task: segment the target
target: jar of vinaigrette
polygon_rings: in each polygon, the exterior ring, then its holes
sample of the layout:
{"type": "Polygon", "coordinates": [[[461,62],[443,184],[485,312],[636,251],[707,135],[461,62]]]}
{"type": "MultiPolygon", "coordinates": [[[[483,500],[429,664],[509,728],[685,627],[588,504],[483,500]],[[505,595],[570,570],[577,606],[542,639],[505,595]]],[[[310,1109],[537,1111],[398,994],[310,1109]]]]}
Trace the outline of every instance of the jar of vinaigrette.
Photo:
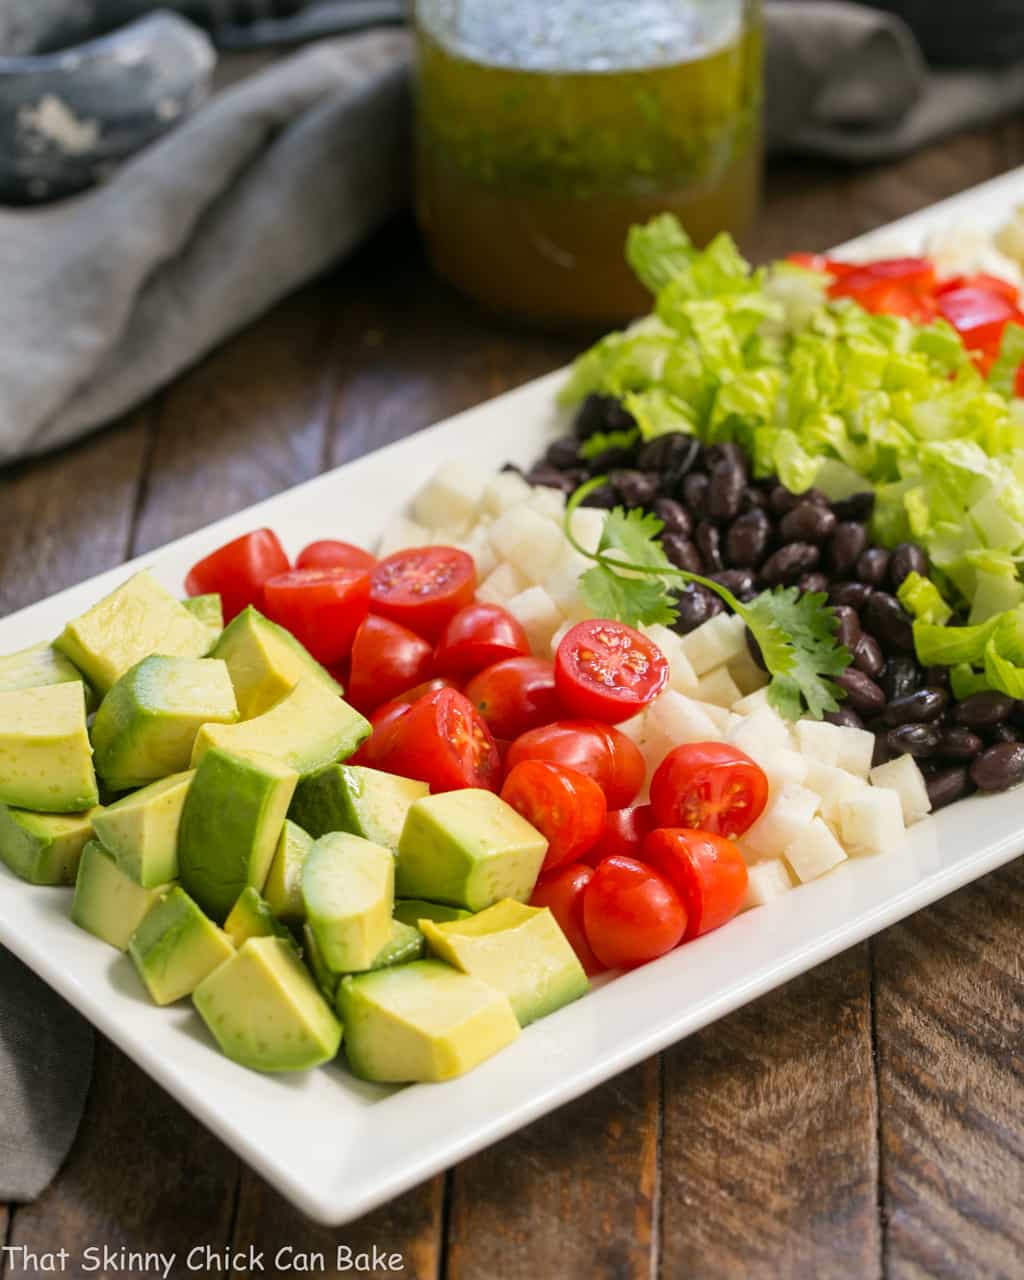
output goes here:
{"type": "Polygon", "coordinates": [[[629,226],[664,211],[674,212],[697,244],[723,229],[741,235],[754,217],[760,193],[761,41],[760,0],[415,0],[417,48],[417,215],[436,269],[469,296],[504,316],[551,328],[588,329],[619,324],[649,308],[649,298],[624,263],[624,245],[629,226]]]}

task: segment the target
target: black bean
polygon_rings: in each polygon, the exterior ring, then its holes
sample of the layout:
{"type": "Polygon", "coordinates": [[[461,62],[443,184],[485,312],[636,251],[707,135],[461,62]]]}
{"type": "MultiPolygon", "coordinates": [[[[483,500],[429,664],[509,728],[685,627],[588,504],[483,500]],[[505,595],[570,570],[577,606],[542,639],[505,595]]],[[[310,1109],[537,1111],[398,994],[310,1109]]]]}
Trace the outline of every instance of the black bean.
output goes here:
{"type": "Polygon", "coordinates": [[[1018,742],[1022,740],[1022,734],[1020,730],[1006,722],[995,725],[988,735],[990,744],[1018,742]]]}
{"type": "Polygon", "coordinates": [[[760,646],[749,628],[745,630],[745,640],[748,651],[755,664],[762,670],[767,670],[766,666],[760,646]]]}
{"type": "Polygon", "coordinates": [[[559,470],[566,470],[576,467],[580,462],[579,447],[578,442],[571,437],[562,437],[552,442],[548,447],[543,458],[546,464],[559,470]]]}
{"type": "Polygon", "coordinates": [[[745,472],[739,465],[727,460],[720,460],[712,466],[708,500],[709,515],[714,519],[725,521],[734,519],[740,513],[746,480],[745,472]]]}
{"type": "Polygon", "coordinates": [[[893,755],[909,754],[915,757],[924,757],[934,754],[941,741],[942,731],[940,727],[932,724],[905,724],[889,730],[886,736],[886,745],[893,755]]]}
{"type": "Polygon", "coordinates": [[[801,576],[797,581],[797,585],[801,592],[805,593],[826,594],[829,589],[829,582],[827,577],[819,572],[812,572],[801,576]]]}
{"type": "Polygon", "coordinates": [[[703,520],[696,526],[695,539],[703,560],[707,574],[721,572],[725,567],[725,563],[722,553],[720,530],[708,520],[703,520]]]}
{"type": "Polygon", "coordinates": [[[784,515],[794,508],[801,499],[801,495],[794,494],[778,483],[771,490],[769,494],[769,506],[771,511],[778,516],[784,515]]]}
{"type": "Polygon", "coordinates": [[[588,494],[582,501],[581,506],[605,509],[610,509],[618,505],[618,497],[610,484],[604,483],[588,494]]]}
{"type": "Polygon", "coordinates": [[[867,584],[857,581],[839,581],[831,584],[829,588],[829,601],[834,605],[849,605],[859,612],[863,609],[873,591],[867,584]]]}
{"type": "Polygon", "coordinates": [[[664,532],[661,537],[662,545],[669,560],[674,566],[692,573],[704,574],[704,565],[701,555],[693,541],[682,534],[671,532],[664,532]]]}
{"type": "Polygon", "coordinates": [[[835,638],[838,643],[845,646],[852,655],[861,637],[861,628],[859,618],[855,610],[849,606],[838,606],[833,609],[837,622],[835,633],[835,638]]]}
{"type": "Polygon", "coordinates": [[[567,494],[571,493],[578,486],[574,476],[564,471],[557,470],[553,467],[542,464],[534,467],[526,473],[525,479],[532,485],[552,488],[567,494]]]}
{"type": "Polygon", "coordinates": [[[737,598],[744,602],[751,600],[756,593],[755,577],[750,569],[738,568],[712,573],[710,577],[733,593],[737,598]]]}
{"type": "Polygon", "coordinates": [[[867,533],[863,524],[853,521],[845,521],[837,524],[829,545],[829,564],[833,573],[837,577],[844,578],[850,575],[859,557],[867,546],[867,533]]]}
{"type": "Polygon", "coordinates": [[[747,475],[747,460],[743,448],[734,442],[726,441],[709,446],[706,450],[706,457],[709,471],[718,465],[724,464],[738,468],[743,473],[745,480],[747,475]]]}
{"type": "Polygon", "coordinates": [[[970,777],[981,791],[995,791],[1004,790],[1024,780],[1024,745],[1017,743],[1004,743],[987,748],[977,757],[970,769],[970,777]]]}
{"type": "Polygon", "coordinates": [[[972,695],[955,705],[953,713],[954,722],[976,731],[987,731],[1008,717],[1014,705],[1014,700],[1004,694],[994,691],[984,691],[972,695]]]}
{"type": "Polygon", "coordinates": [[[617,470],[610,473],[609,479],[624,504],[628,508],[651,506],[658,494],[658,479],[656,475],[638,470],[617,470]]]}
{"type": "Polygon", "coordinates": [[[889,566],[889,553],[882,547],[868,547],[858,558],[855,568],[855,572],[858,579],[874,588],[880,587],[884,583],[889,566]]]}
{"type": "Polygon", "coordinates": [[[708,513],[708,502],[710,483],[709,477],[705,473],[691,472],[684,477],[682,484],[682,499],[684,504],[693,516],[698,519],[704,518],[708,513]]]}
{"type": "Polygon", "coordinates": [[[921,669],[915,660],[909,656],[897,655],[890,658],[886,663],[885,670],[880,679],[880,683],[887,697],[891,700],[904,696],[921,687],[923,680],[921,669]]]}
{"type": "Polygon", "coordinates": [[[873,513],[875,505],[875,493],[871,491],[864,491],[833,503],[832,508],[839,521],[867,522],[873,513]]]}
{"type": "Polygon", "coordinates": [[[761,571],[764,581],[772,586],[794,581],[803,574],[816,568],[820,558],[819,548],[809,543],[793,542],[773,553],[762,565],[761,571]]]}
{"type": "Polygon", "coordinates": [[[880,732],[876,732],[875,743],[871,763],[873,767],[886,763],[893,758],[888,746],[885,733],[880,732]]]}
{"type": "Polygon", "coordinates": [[[852,656],[852,663],[855,668],[877,681],[885,669],[885,661],[880,647],[874,637],[868,633],[862,632],[852,656]]]}
{"type": "Polygon", "coordinates": [[[864,624],[878,640],[884,651],[889,652],[893,650],[910,653],[914,651],[914,643],[911,617],[903,608],[895,597],[884,592],[874,591],[864,609],[864,624]]]}
{"type": "Polygon", "coordinates": [[[673,498],[659,497],[655,502],[653,508],[655,515],[662,520],[665,532],[675,533],[689,538],[693,529],[693,522],[689,513],[682,504],[673,498]]]}
{"type": "Polygon", "coordinates": [[[587,465],[592,476],[605,474],[614,470],[633,467],[636,459],[636,448],[626,448],[614,446],[589,459],[587,465]]]}
{"type": "Polygon", "coordinates": [[[625,413],[618,401],[611,397],[592,393],[584,399],[574,419],[573,430],[578,439],[582,441],[599,431],[606,431],[610,429],[609,420],[618,409],[625,413]]]}
{"type": "Polygon", "coordinates": [[[967,769],[960,767],[954,767],[939,771],[926,778],[926,787],[933,811],[936,811],[962,798],[969,790],[969,782],[967,769]]]}
{"type": "Polygon", "coordinates": [[[748,484],[744,490],[741,508],[744,512],[756,509],[766,510],[768,506],[768,496],[764,491],[748,484]]]}
{"type": "Polygon", "coordinates": [[[679,615],[672,629],[684,635],[694,630],[713,616],[724,611],[724,604],[717,595],[698,584],[686,584],[676,595],[675,603],[679,615]]]}
{"type": "Polygon", "coordinates": [[[923,675],[924,683],[929,686],[947,689],[949,688],[949,668],[941,666],[933,666],[925,667],[923,675]]]}
{"type": "Polygon", "coordinates": [[[803,541],[817,543],[823,542],[833,534],[837,524],[836,519],[830,508],[805,498],[782,518],[779,527],[780,537],[785,541],[803,541]]]}
{"type": "Polygon", "coordinates": [[[944,690],[926,687],[895,698],[888,703],[884,715],[886,724],[893,727],[906,724],[917,724],[935,721],[941,716],[948,702],[948,696],[944,690]]]}
{"type": "Polygon", "coordinates": [[[945,759],[959,761],[970,761],[983,749],[984,743],[980,737],[968,729],[961,727],[945,729],[936,754],[945,759]]]}
{"type": "Polygon", "coordinates": [[[758,566],[764,557],[771,532],[771,525],[768,517],[762,509],[755,508],[740,516],[732,522],[726,533],[725,546],[725,556],[728,563],[741,568],[749,568],[758,566]]]}
{"type": "Polygon", "coordinates": [[[700,451],[700,445],[695,437],[679,433],[667,433],[644,444],[640,449],[637,456],[637,465],[641,470],[658,472],[665,476],[671,476],[676,486],[681,482],[682,478],[693,466],[700,451]]]}
{"type": "Polygon", "coordinates": [[[836,711],[825,713],[824,718],[827,722],[840,727],[863,728],[864,724],[863,719],[851,708],[845,706],[836,711]]]}
{"type": "Polygon", "coordinates": [[[914,543],[904,542],[896,546],[893,550],[889,567],[890,580],[893,590],[897,590],[904,580],[911,572],[915,572],[922,576],[926,576],[928,568],[927,559],[922,549],[914,543]]]}
{"type": "Polygon", "coordinates": [[[835,683],[846,691],[846,703],[862,716],[871,717],[881,712],[885,705],[885,696],[881,688],[867,676],[851,666],[835,677],[835,683]]]}

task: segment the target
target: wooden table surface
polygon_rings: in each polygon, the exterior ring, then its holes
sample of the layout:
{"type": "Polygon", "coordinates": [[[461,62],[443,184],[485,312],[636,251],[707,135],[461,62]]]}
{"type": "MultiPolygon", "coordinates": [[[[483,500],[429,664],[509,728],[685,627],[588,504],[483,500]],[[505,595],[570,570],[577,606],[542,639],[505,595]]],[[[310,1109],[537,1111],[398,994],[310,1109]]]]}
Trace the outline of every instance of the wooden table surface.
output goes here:
{"type": "MultiPolygon", "coordinates": [[[[115,1275],[87,1268],[87,1245],[179,1253],[175,1276],[188,1275],[184,1256],[193,1245],[263,1249],[268,1275],[278,1248],[322,1252],[333,1276],[338,1244],[403,1254],[403,1276],[460,1280],[668,1277],[1024,1276],[1024,999],[1020,932],[1024,917],[1024,864],[1018,862],[889,930],[344,1229],[327,1231],[304,1220],[108,1043],[98,1045],[95,1077],[79,1137],[55,1184],[34,1205],[0,1210],[0,1242],[71,1253],[66,1275],[115,1275]]],[[[570,342],[510,332],[483,318],[429,275],[410,223],[386,229],[354,259],[288,300],[122,422],[71,449],[0,475],[0,611],[4,614],[557,366],[574,352],[570,342]]],[[[895,165],[857,170],[792,163],[773,169],[759,229],[748,245],[757,258],[836,243],[1024,162],[1024,124],[1015,122],[959,137],[895,165]]]]}

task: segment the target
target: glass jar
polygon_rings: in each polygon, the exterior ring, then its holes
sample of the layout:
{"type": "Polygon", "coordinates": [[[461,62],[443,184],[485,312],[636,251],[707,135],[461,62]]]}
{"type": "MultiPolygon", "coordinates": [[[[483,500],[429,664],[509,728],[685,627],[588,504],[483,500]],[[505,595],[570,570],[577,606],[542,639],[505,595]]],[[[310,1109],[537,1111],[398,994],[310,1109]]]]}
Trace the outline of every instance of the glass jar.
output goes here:
{"type": "Polygon", "coordinates": [[[648,308],[650,300],[628,271],[623,252],[628,227],[666,209],[676,214],[696,242],[703,243],[722,228],[740,235],[753,219],[760,193],[761,43],[760,0],[415,0],[417,43],[417,215],[436,269],[466,293],[499,313],[547,326],[581,328],[618,324],[648,308]]]}

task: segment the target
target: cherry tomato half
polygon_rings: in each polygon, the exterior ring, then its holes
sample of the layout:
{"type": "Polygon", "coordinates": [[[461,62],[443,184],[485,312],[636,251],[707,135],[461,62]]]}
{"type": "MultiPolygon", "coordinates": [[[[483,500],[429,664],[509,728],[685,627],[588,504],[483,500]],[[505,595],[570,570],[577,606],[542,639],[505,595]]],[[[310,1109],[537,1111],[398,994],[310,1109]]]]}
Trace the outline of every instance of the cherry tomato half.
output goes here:
{"type": "Polygon", "coordinates": [[[567,862],[578,860],[592,848],[603,830],[607,805],[604,794],[595,781],[577,771],[543,761],[525,760],[509,771],[501,790],[501,798],[543,834],[549,843],[542,870],[546,872],[567,862]]]}
{"type": "Polygon", "coordinates": [[[472,787],[497,791],[500,783],[501,763],[495,742],[486,724],[465,696],[447,687],[423,697],[386,725],[376,753],[379,769],[427,782],[434,793],[472,787]]]}
{"type": "Polygon", "coordinates": [[[388,619],[369,614],[361,623],[352,644],[352,661],[346,697],[356,708],[364,713],[396,697],[424,681],[430,674],[433,658],[433,649],[429,643],[405,627],[388,619]]]}
{"type": "Polygon", "coordinates": [[[652,702],[666,685],[669,677],[668,661],[658,647],[645,636],[622,623],[591,618],[570,628],[559,644],[555,660],[555,680],[560,701],[571,714],[614,724],[630,718],[652,702]]]}
{"type": "Polygon", "coordinates": [[[529,655],[530,649],[526,634],[518,620],[500,605],[489,603],[473,603],[462,609],[451,618],[441,635],[435,655],[435,671],[440,674],[471,675],[501,660],[529,655]]]}
{"type": "Polygon", "coordinates": [[[368,570],[373,568],[377,562],[375,557],[369,552],[353,544],[341,541],[327,539],[315,541],[306,546],[299,554],[296,560],[296,568],[324,568],[341,567],[368,570]]]}
{"type": "Polygon", "coordinates": [[[762,813],[768,798],[768,781],[762,769],[745,753],[725,743],[708,742],[683,745],[670,751],[654,773],[650,790],[654,819],[658,827],[697,829],[731,837],[742,835],[762,813]]]}
{"type": "Polygon", "coordinates": [[[938,311],[960,334],[969,349],[993,357],[997,354],[1006,324],[1011,321],[1020,323],[1024,318],[1014,303],[990,290],[970,285],[944,293],[938,299],[938,311]]]}
{"type": "Polygon", "coordinates": [[[935,289],[936,296],[948,293],[967,287],[980,289],[1003,298],[1016,307],[1019,300],[1019,293],[1016,285],[1005,279],[986,273],[978,273],[970,276],[961,275],[950,277],[938,282],[935,289]]]}
{"type": "Polygon", "coordinates": [[[371,573],[371,606],[374,612],[401,624],[435,642],[450,619],[461,609],[472,602],[476,584],[475,566],[471,557],[460,549],[442,546],[431,546],[400,551],[380,561],[371,573]]]}
{"type": "Polygon", "coordinates": [[[619,855],[636,858],[640,858],[644,839],[654,826],[653,808],[648,804],[607,811],[603,830],[596,843],[585,857],[585,861],[595,866],[606,857],[619,855]]]}
{"type": "Polygon", "coordinates": [[[643,785],[646,769],[643,757],[635,743],[614,727],[595,721],[579,721],[563,720],[548,724],[520,735],[511,745],[505,762],[510,770],[525,759],[540,759],[574,769],[592,778],[604,791],[609,808],[621,808],[631,803],[643,785]]]}
{"type": "Polygon", "coordinates": [[[609,968],[630,969],[671,951],[683,938],[687,924],[686,909],[675,888],[657,871],[631,858],[614,855],[600,863],[584,892],[583,915],[587,940],[598,960],[609,968]]]}
{"type": "Polygon", "coordinates": [[[511,739],[551,721],[559,715],[560,707],[555,686],[554,668],[552,662],[530,657],[514,657],[495,663],[476,674],[467,684],[464,691],[480,712],[496,736],[511,739]]]}
{"type": "Polygon", "coordinates": [[[267,527],[244,535],[224,545],[196,563],[189,572],[185,581],[186,593],[191,596],[213,593],[220,593],[225,624],[248,606],[264,607],[263,585],[272,577],[290,570],[290,562],[276,534],[267,527]]]}
{"type": "Polygon", "coordinates": [[[652,831],[644,842],[643,859],[671,882],[681,897],[687,913],[686,941],[720,927],[734,917],[742,906],[748,883],[747,867],[741,852],[732,841],[711,832],[666,828],[652,831]]]}
{"type": "Polygon", "coordinates": [[[548,907],[587,974],[591,976],[602,971],[604,967],[597,959],[587,942],[583,919],[583,905],[584,893],[594,874],[593,868],[579,863],[573,863],[559,868],[538,882],[530,899],[530,905],[537,907],[548,907]]]}
{"type": "Polygon", "coordinates": [[[342,568],[327,569],[295,569],[268,579],[263,586],[265,607],[268,616],[289,630],[318,661],[327,665],[340,662],[350,652],[356,631],[366,616],[369,605],[370,579],[367,571],[342,568]]]}

